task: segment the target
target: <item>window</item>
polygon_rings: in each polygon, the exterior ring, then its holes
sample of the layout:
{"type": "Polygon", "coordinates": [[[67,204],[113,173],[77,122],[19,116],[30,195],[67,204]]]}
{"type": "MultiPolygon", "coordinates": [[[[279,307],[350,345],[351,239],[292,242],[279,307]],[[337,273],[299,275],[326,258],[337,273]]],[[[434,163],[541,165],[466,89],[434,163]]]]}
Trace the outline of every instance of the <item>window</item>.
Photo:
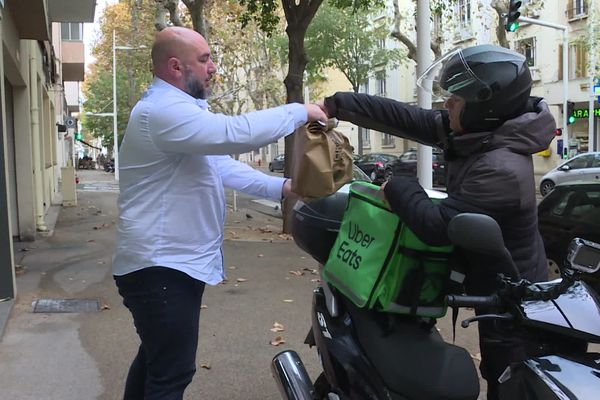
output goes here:
{"type": "Polygon", "coordinates": [[[526,57],[527,64],[530,68],[535,66],[535,37],[526,39],[520,40],[516,43],[516,51],[522,54],[526,57]]]}
{"type": "Polygon", "coordinates": [[[385,133],[382,133],[382,146],[393,147],[395,146],[395,141],[393,136],[389,134],[385,133]]]}
{"type": "Polygon", "coordinates": [[[589,163],[591,162],[593,155],[583,155],[585,156],[578,157],[574,159],[565,165],[568,165],[570,169],[579,169],[586,168],[589,163]]]}
{"type": "Polygon", "coordinates": [[[374,93],[378,96],[380,96],[385,97],[386,93],[386,87],[387,85],[385,79],[385,75],[383,76],[377,77],[377,93],[374,93]]]}
{"type": "Polygon", "coordinates": [[[370,130],[368,129],[364,129],[363,127],[362,131],[363,147],[369,147],[371,146],[370,141],[370,130]]]}
{"type": "Polygon", "coordinates": [[[568,3],[566,13],[568,19],[572,19],[582,17],[587,15],[587,1],[583,0],[569,0],[568,3]]]}
{"type": "MultiPolygon", "coordinates": [[[[574,43],[569,46],[568,59],[569,79],[586,78],[587,74],[588,52],[586,51],[584,43],[574,43]]],[[[563,46],[559,44],[559,68],[558,79],[561,80],[563,75],[562,67],[563,51],[563,46]]]]}
{"type": "Polygon", "coordinates": [[[455,14],[458,18],[458,26],[462,28],[469,27],[471,26],[471,7],[470,0],[455,0],[455,14]]]}
{"type": "Polygon", "coordinates": [[[68,41],[83,41],[83,23],[61,23],[61,39],[68,41]]]}

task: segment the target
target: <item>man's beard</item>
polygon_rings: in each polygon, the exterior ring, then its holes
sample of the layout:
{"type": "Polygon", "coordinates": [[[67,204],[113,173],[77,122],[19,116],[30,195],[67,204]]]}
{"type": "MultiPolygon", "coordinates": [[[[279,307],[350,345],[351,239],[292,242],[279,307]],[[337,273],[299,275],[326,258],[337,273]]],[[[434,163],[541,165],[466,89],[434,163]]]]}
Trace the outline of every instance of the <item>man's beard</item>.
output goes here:
{"type": "Polygon", "coordinates": [[[200,80],[196,79],[190,71],[186,68],[184,75],[184,80],[186,91],[188,94],[197,99],[206,99],[210,94],[210,89],[205,88],[202,84],[200,80]]]}

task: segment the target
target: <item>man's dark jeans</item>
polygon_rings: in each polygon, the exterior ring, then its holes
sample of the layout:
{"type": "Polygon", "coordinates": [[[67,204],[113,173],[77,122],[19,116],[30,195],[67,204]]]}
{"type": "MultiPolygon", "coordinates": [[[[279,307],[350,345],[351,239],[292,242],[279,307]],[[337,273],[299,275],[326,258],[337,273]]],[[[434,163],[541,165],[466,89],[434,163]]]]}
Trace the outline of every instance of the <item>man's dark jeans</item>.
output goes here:
{"type": "Polygon", "coordinates": [[[132,314],[136,330],[141,340],[139,350],[129,370],[126,382],[124,400],[181,400],[185,389],[191,381],[196,369],[195,362],[198,340],[200,307],[205,284],[177,270],[161,267],[150,267],[121,276],[115,276],[116,283],[124,304],[132,314]]]}

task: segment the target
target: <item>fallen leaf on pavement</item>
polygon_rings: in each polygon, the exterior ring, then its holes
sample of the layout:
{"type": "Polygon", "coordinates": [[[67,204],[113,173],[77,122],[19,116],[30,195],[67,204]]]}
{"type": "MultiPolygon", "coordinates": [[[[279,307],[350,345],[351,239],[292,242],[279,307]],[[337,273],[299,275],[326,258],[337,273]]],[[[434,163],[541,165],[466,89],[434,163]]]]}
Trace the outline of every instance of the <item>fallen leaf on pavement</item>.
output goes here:
{"type": "Polygon", "coordinates": [[[295,301],[291,299],[284,299],[283,302],[288,303],[292,303],[295,301]]]}
{"type": "Polygon", "coordinates": [[[95,242],[95,240],[93,239],[90,239],[86,242],[90,243],[88,242],[95,242]]]}
{"type": "Polygon", "coordinates": [[[245,282],[248,280],[245,278],[237,278],[236,281],[239,282],[245,282]]]}
{"type": "Polygon", "coordinates": [[[209,307],[206,305],[202,305],[201,304],[200,309],[206,309],[209,307]]]}
{"type": "Polygon", "coordinates": [[[288,234],[280,234],[277,236],[281,239],[286,240],[291,240],[293,239],[292,235],[288,234]]]}
{"type": "Polygon", "coordinates": [[[109,310],[111,309],[109,305],[107,304],[103,304],[101,308],[101,310],[109,310]]]}
{"type": "Polygon", "coordinates": [[[209,370],[211,369],[211,365],[208,363],[203,363],[200,365],[201,367],[202,368],[209,370]]]}
{"type": "Polygon", "coordinates": [[[270,344],[274,346],[278,346],[282,344],[285,344],[285,340],[280,336],[277,336],[276,338],[270,341],[270,344]]]}
{"type": "Polygon", "coordinates": [[[234,270],[238,267],[234,266],[230,266],[229,268],[230,270],[234,270]]]}
{"type": "Polygon", "coordinates": [[[311,282],[315,283],[319,283],[322,281],[318,278],[314,278],[316,279],[311,279],[311,282]]]}
{"type": "Polygon", "coordinates": [[[274,322],[273,328],[270,329],[270,331],[275,332],[280,332],[285,331],[285,329],[283,325],[277,322],[274,322]]]}
{"type": "Polygon", "coordinates": [[[304,275],[304,272],[300,271],[289,271],[289,273],[296,276],[300,276],[304,275]]]}
{"type": "Polygon", "coordinates": [[[264,257],[264,255],[262,254],[258,254],[259,259],[260,258],[264,257]]]}
{"type": "Polygon", "coordinates": [[[274,231],[268,226],[267,226],[265,227],[258,228],[259,231],[263,233],[270,233],[274,231]]]}

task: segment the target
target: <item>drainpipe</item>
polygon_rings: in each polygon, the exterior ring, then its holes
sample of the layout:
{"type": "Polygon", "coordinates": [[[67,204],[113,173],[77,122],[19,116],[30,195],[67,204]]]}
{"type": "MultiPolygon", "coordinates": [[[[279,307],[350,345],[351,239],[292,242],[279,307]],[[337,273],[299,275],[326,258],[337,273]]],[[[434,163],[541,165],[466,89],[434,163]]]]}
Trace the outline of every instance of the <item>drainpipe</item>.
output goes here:
{"type": "Polygon", "coordinates": [[[36,225],[37,231],[48,231],[44,218],[43,189],[43,184],[42,177],[43,171],[40,165],[41,161],[40,127],[39,120],[39,112],[38,89],[36,68],[37,64],[37,41],[30,41],[29,71],[30,103],[31,129],[33,149],[34,168],[33,168],[35,188],[35,205],[36,225]]]}

